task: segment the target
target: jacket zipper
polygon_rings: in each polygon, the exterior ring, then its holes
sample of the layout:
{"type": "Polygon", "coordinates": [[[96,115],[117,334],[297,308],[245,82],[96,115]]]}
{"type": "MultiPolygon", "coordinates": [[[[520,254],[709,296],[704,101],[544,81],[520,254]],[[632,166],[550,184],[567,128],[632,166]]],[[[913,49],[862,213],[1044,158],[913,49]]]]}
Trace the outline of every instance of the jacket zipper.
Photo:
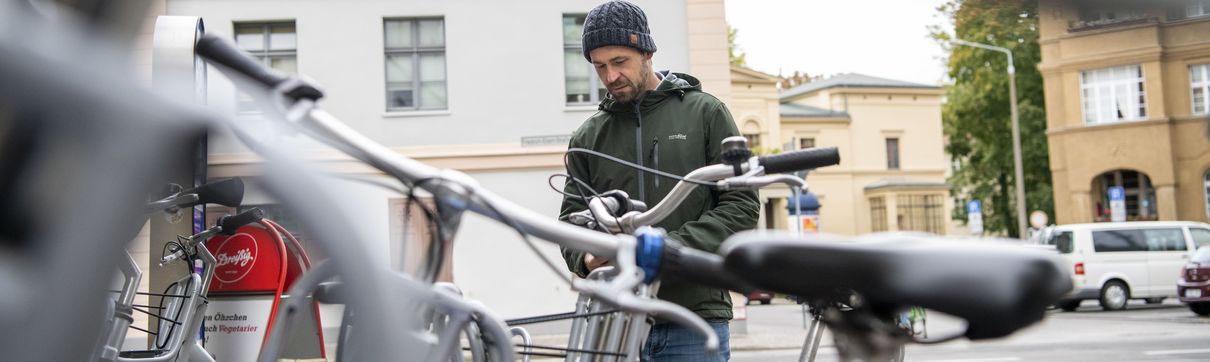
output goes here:
{"type": "MultiPolygon", "coordinates": [[[[650,158],[651,158],[653,165],[654,170],[659,170],[658,161],[659,160],[658,153],[658,137],[653,137],[652,144],[652,150],[650,158]]],[[[658,175],[654,175],[654,184],[656,189],[659,190],[659,182],[660,178],[658,175]]]]}
{"type": "MultiPolygon", "coordinates": [[[[635,101],[636,128],[635,139],[636,141],[637,163],[643,166],[642,133],[642,116],[640,110],[641,99],[635,101]]],[[[637,170],[638,174],[638,182],[639,200],[646,202],[644,172],[643,170],[637,170]]]]}

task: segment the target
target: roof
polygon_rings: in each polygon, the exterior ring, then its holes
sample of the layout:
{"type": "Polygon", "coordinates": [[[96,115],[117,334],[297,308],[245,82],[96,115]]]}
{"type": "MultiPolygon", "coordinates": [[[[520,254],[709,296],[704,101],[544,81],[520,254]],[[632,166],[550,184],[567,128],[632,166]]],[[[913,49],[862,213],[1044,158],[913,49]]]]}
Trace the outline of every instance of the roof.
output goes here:
{"type": "Polygon", "coordinates": [[[882,78],[856,73],[844,73],[821,80],[800,85],[782,92],[781,99],[786,100],[801,95],[813,92],[836,87],[857,88],[909,88],[932,89],[938,89],[941,87],[930,85],[882,78]]]}
{"type": "Polygon", "coordinates": [[[779,79],[778,77],[748,68],[733,65],[730,69],[733,82],[740,82],[763,83],[775,84],[779,79]]]}
{"type": "Polygon", "coordinates": [[[864,189],[868,191],[886,188],[948,188],[947,183],[935,181],[910,180],[895,178],[884,178],[865,186],[864,189]]]}
{"type": "Polygon", "coordinates": [[[780,108],[779,113],[781,117],[826,117],[849,118],[849,113],[836,111],[806,105],[791,103],[783,103],[779,106],[780,108]]]}

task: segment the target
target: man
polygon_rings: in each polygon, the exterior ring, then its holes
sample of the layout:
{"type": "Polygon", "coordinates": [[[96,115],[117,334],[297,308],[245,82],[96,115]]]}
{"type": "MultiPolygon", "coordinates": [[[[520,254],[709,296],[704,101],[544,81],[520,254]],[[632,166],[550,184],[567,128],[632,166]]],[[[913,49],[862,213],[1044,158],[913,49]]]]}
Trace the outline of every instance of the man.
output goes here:
{"type": "MultiPolygon", "coordinates": [[[[591,10],[585,20],[583,38],[584,55],[594,66],[609,95],[599,106],[599,111],[587,120],[573,135],[569,147],[591,149],[665,172],[682,175],[702,166],[718,163],[722,138],[740,135],[730,114],[721,101],[702,91],[699,80],[686,74],[652,71],[652,60],[656,47],[649,30],[645,14],[638,6],[624,1],[610,1],[591,10]]],[[[658,320],[643,348],[643,361],[704,361],[729,359],[729,320],[733,317],[729,291],[665,280],[659,292],[659,298],[681,305],[701,316],[716,330],[722,343],[721,353],[709,357],[703,348],[704,338],[683,327],[658,320]]],[[[754,228],[758,218],[758,204],[755,191],[725,191],[699,186],[674,213],[656,226],[668,230],[668,237],[689,247],[714,252],[726,238],[738,231],[754,228]]],[[[652,206],[665,197],[676,182],[584,154],[574,154],[569,161],[569,174],[584,181],[597,191],[622,190],[652,206]]],[[[584,253],[563,249],[563,255],[571,271],[582,277],[609,261],[584,253]]],[[[580,198],[565,197],[561,210],[561,219],[586,207],[580,198]]],[[[566,187],[568,194],[588,194],[573,184],[566,187]]]]}

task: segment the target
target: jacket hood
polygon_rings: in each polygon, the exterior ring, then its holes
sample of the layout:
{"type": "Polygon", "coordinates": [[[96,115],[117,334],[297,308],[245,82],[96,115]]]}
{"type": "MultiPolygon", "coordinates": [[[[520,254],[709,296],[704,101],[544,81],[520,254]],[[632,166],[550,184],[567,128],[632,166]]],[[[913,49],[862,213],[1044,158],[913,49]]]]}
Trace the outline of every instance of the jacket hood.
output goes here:
{"type": "MultiPolygon", "coordinates": [[[[696,78],[687,74],[668,71],[657,72],[663,77],[655,90],[648,92],[638,100],[640,111],[647,110],[672,97],[683,98],[686,93],[692,91],[702,91],[701,82],[696,78]]],[[[623,112],[632,113],[636,110],[634,103],[626,103],[618,102],[610,95],[599,104],[599,110],[610,112],[623,112]]]]}

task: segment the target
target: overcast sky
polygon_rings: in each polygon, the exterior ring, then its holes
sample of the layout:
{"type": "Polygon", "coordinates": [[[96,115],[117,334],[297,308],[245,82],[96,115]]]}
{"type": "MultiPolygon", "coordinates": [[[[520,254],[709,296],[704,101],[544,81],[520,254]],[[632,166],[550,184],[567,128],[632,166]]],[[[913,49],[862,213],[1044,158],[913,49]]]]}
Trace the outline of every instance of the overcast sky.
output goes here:
{"type": "Polygon", "coordinates": [[[739,30],[737,40],[742,51],[747,53],[746,61],[750,68],[775,75],[780,71],[787,76],[797,70],[813,75],[851,72],[927,84],[939,84],[945,72],[941,48],[929,36],[928,25],[942,25],[949,29],[953,27],[934,9],[945,0],[729,0],[725,2],[727,23],[739,30]]]}

